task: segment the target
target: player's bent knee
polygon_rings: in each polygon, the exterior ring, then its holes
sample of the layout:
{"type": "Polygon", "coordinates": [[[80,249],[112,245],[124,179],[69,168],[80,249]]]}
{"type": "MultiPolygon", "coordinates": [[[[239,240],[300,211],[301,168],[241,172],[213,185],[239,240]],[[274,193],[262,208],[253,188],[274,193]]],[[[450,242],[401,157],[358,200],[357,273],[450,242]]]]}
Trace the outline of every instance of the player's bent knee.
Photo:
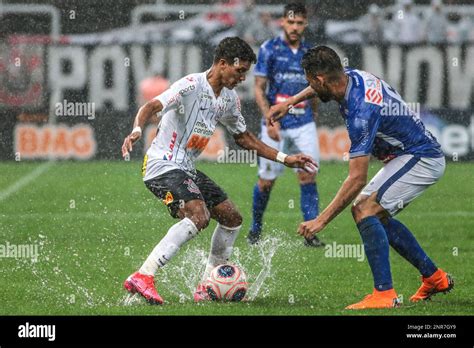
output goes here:
{"type": "Polygon", "coordinates": [[[213,209],[212,213],[212,217],[222,225],[231,228],[237,227],[242,225],[243,220],[242,216],[234,204],[230,201],[225,201],[217,206],[217,207],[213,209]]]}
{"type": "Polygon", "coordinates": [[[206,214],[205,212],[202,212],[195,214],[191,217],[190,218],[193,222],[198,230],[200,231],[204,229],[208,226],[210,221],[210,217],[208,213],[206,214]]]}
{"type": "Polygon", "coordinates": [[[236,210],[234,210],[230,215],[228,220],[226,224],[223,224],[226,226],[231,228],[241,226],[243,222],[243,219],[241,214],[236,210]]]}
{"type": "Polygon", "coordinates": [[[357,224],[363,219],[370,216],[378,216],[376,217],[386,216],[385,210],[375,201],[371,197],[367,196],[358,197],[352,206],[351,211],[354,220],[357,224]]]}
{"type": "Polygon", "coordinates": [[[210,214],[204,202],[199,200],[193,200],[185,204],[184,211],[184,215],[190,219],[194,223],[196,227],[199,231],[206,228],[209,224],[210,220],[210,214]]]}

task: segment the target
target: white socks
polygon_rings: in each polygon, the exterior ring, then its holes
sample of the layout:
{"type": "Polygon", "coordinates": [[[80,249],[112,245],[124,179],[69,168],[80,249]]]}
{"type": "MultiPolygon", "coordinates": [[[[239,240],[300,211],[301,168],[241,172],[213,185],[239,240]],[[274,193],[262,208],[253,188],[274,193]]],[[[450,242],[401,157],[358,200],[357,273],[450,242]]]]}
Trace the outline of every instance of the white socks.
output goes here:
{"type": "Polygon", "coordinates": [[[154,276],[158,268],[164,266],[177,252],[181,246],[196,235],[198,231],[194,223],[189,218],[185,218],[171,227],[166,234],[153,250],[139,270],[140,274],[150,275],[154,276]]]}
{"type": "Polygon", "coordinates": [[[204,274],[202,278],[202,282],[206,280],[213,268],[220,264],[227,262],[233,250],[233,246],[236,239],[240,231],[241,226],[230,228],[222,225],[218,223],[215,229],[212,237],[210,254],[208,260],[204,274]]]}

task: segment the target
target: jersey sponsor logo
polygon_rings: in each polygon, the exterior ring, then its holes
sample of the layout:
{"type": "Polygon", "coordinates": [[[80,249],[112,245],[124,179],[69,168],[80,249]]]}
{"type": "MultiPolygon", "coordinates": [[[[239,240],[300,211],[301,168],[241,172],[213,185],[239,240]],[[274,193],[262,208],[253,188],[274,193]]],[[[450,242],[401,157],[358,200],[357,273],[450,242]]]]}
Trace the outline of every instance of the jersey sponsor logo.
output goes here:
{"type": "Polygon", "coordinates": [[[366,90],[365,96],[365,100],[366,102],[378,105],[382,105],[383,98],[382,94],[379,90],[370,88],[366,90]]]}
{"type": "Polygon", "coordinates": [[[214,131],[209,129],[205,123],[200,121],[197,121],[193,129],[192,133],[195,134],[201,135],[207,137],[213,136],[212,135],[214,131]]]}
{"type": "Polygon", "coordinates": [[[275,81],[279,83],[300,83],[306,85],[307,85],[307,81],[304,74],[300,73],[278,73],[274,75],[274,77],[275,81]]]}
{"type": "Polygon", "coordinates": [[[193,90],[197,87],[193,84],[192,84],[180,90],[174,95],[169,99],[167,104],[172,104],[177,101],[179,97],[184,95],[188,92],[193,90]]]}
{"type": "Polygon", "coordinates": [[[177,136],[177,132],[175,131],[174,130],[170,141],[169,147],[170,151],[173,151],[176,141],[177,136]]]}
{"type": "Polygon", "coordinates": [[[176,141],[177,135],[176,131],[173,131],[171,139],[169,145],[169,151],[166,152],[163,157],[163,160],[171,160],[173,157],[173,151],[176,141]]]}
{"type": "Polygon", "coordinates": [[[194,150],[203,151],[207,145],[209,143],[210,137],[201,136],[197,134],[192,134],[186,146],[187,149],[194,150]]]}
{"type": "Polygon", "coordinates": [[[188,86],[187,87],[182,89],[178,92],[181,96],[190,91],[194,90],[197,87],[193,84],[188,86]]]}
{"type": "Polygon", "coordinates": [[[199,188],[194,182],[192,179],[189,178],[185,180],[184,181],[183,183],[187,185],[187,188],[189,192],[199,194],[201,193],[199,188]]]}
{"type": "Polygon", "coordinates": [[[382,85],[379,79],[369,73],[360,71],[361,76],[363,77],[365,90],[365,102],[366,102],[378,105],[382,105],[383,101],[382,85]]]}
{"type": "MultiPolygon", "coordinates": [[[[299,103],[292,106],[288,112],[290,114],[297,115],[301,115],[305,114],[306,102],[307,101],[303,101],[299,103]]],[[[283,94],[277,94],[275,98],[275,104],[283,103],[287,101],[290,97],[289,95],[283,94]]]]}
{"type": "Polygon", "coordinates": [[[163,198],[163,202],[166,206],[167,205],[171,204],[174,200],[174,198],[171,192],[169,190],[166,194],[164,200],[163,198]]]}

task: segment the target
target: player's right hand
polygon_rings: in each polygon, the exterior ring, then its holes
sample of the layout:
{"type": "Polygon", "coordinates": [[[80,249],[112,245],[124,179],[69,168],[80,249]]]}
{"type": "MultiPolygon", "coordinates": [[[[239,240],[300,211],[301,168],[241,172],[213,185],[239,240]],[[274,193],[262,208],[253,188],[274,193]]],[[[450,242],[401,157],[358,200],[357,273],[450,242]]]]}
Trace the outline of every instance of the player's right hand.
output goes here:
{"type": "Polygon", "coordinates": [[[282,102],[271,106],[266,116],[267,122],[268,124],[272,125],[280,119],[286,115],[292,106],[292,104],[288,102],[282,102]]]}
{"type": "Polygon", "coordinates": [[[318,171],[318,165],[314,159],[311,156],[303,154],[296,154],[294,155],[290,155],[286,157],[285,162],[284,164],[289,167],[296,168],[300,168],[311,174],[317,173],[318,171]]]}
{"type": "Polygon", "coordinates": [[[130,153],[128,152],[132,152],[133,146],[134,143],[140,139],[141,135],[139,132],[133,132],[125,138],[122,147],[122,155],[124,158],[130,153]]]}

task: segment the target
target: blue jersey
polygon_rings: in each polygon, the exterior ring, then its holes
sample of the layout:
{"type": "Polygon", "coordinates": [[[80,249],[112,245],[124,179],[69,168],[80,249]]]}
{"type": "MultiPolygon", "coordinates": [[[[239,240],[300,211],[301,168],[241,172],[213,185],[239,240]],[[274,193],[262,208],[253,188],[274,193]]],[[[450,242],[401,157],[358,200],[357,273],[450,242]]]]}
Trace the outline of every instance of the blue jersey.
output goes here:
{"type": "Polygon", "coordinates": [[[443,157],[440,145],[431,133],[426,129],[421,121],[402,99],[395,89],[384,81],[367,72],[353,69],[344,69],[349,78],[344,100],[340,105],[340,110],[344,118],[351,142],[349,154],[350,158],[371,154],[384,161],[388,161],[393,158],[405,154],[410,154],[421,157],[443,157]]]}
{"type": "MultiPolygon", "coordinates": [[[[298,93],[307,87],[308,83],[305,77],[304,70],[301,65],[302,57],[310,47],[302,41],[298,49],[295,54],[282,37],[277,37],[263,43],[259,50],[257,62],[254,72],[255,76],[260,76],[268,78],[268,84],[266,96],[271,106],[283,102],[288,98],[298,93]]],[[[279,121],[282,129],[294,128],[299,127],[313,121],[313,114],[312,109],[308,100],[293,106],[290,112],[279,121]]]]}

